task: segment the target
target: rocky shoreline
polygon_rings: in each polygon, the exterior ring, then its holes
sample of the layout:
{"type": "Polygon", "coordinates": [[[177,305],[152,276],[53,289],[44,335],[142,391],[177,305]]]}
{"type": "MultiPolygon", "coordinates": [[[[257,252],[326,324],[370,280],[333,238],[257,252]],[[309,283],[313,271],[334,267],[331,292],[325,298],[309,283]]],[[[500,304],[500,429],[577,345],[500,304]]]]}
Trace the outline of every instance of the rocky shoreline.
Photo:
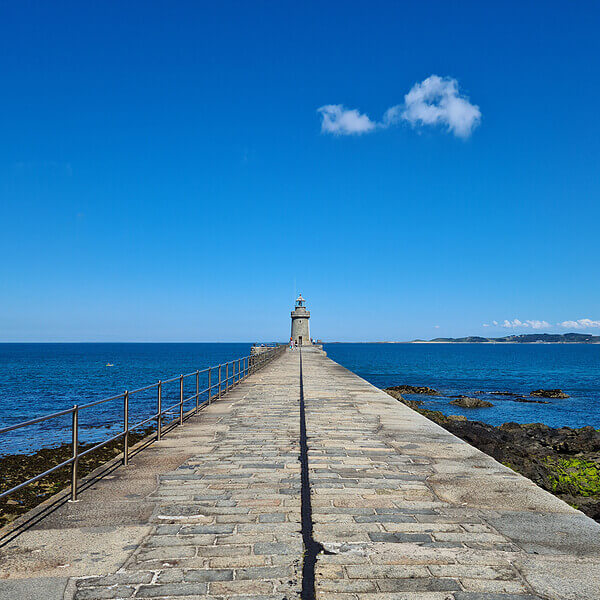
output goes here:
{"type": "Polygon", "coordinates": [[[397,386],[383,390],[397,399],[503,464],[529,478],[538,485],[594,519],[600,523],[600,432],[591,426],[575,429],[567,427],[553,428],[540,423],[526,424],[511,423],[495,426],[456,415],[445,415],[441,412],[423,409],[421,400],[407,400],[397,390],[404,386],[397,386]]]}

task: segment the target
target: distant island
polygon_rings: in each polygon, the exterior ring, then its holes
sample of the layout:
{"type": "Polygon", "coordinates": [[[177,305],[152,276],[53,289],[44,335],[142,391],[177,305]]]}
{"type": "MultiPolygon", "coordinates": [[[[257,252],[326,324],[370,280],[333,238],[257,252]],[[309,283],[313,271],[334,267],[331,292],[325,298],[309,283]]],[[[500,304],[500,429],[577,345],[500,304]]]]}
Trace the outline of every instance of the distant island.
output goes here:
{"type": "Polygon", "coordinates": [[[576,343],[591,344],[600,343],[600,336],[580,333],[550,334],[544,332],[539,334],[526,334],[503,336],[505,337],[492,338],[477,336],[471,336],[459,338],[435,338],[431,340],[414,340],[410,343],[576,343]]]}

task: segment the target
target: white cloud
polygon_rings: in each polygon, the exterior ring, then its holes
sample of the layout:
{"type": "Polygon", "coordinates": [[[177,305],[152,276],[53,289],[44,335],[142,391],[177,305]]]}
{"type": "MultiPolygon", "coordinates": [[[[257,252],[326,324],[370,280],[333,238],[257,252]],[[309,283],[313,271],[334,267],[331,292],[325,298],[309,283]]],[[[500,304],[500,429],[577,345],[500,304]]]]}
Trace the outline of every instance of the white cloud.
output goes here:
{"type": "Polygon", "coordinates": [[[434,325],[433,327],[437,329],[441,328],[440,327],[439,325],[434,325]]]}
{"type": "MultiPolygon", "coordinates": [[[[508,320],[505,319],[501,324],[496,321],[492,321],[492,325],[511,329],[522,328],[541,329],[545,329],[553,327],[547,320],[532,320],[530,319],[522,321],[518,319],[508,320]]],[[[567,329],[575,329],[600,328],[600,320],[594,320],[587,318],[581,318],[583,319],[571,320],[564,320],[566,321],[556,323],[556,326],[567,329]]],[[[491,325],[483,323],[483,327],[488,327],[491,325]]]]}
{"type": "Polygon", "coordinates": [[[342,104],[336,105],[328,105],[320,107],[318,110],[322,117],[321,130],[324,133],[331,133],[335,135],[348,135],[365,133],[374,130],[376,126],[367,115],[361,114],[355,109],[346,109],[342,104]]]}
{"type": "Polygon", "coordinates": [[[542,329],[550,327],[550,323],[544,320],[528,320],[522,321],[518,319],[513,319],[512,321],[506,320],[499,326],[506,328],[523,328],[542,329]]]}
{"type": "MultiPolygon", "coordinates": [[[[457,79],[443,78],[436,75],[432,75],[420,83],[415,84],[405,97],[404,109],[401,113],[401,117],[413,125],[443,125],[456,136],[465,138],[470,136],[474,128],[480,123],[481,115],[479,107],[470,103],[467,98],[459,94],[457,79]]],[[[393,115],[397,119],[400,114],[398,107],[394,107],[386,112],[395,111],[393,115]]]]}
{"type": "Polygon", "coordinates": [[[513,328],[522,326],[522,322],[520,320],[516,319],[515,319],[511,321],[505,319],[503,323],[502,322],[501,327],[508,328],[513,328]]]}
{"type": "Polygon", "coordinates": [[[367,133],[379,129],[384,129],[402,122],[410,123],[413,127],[428,126],[443,126],[457,137],[468,138],[481,121],[481,112],[478,106],[471,104],[465,96],[459,94],[457,79],[432,75],[423,81],[415,84],[405,96],[404,103],[393,106],[386,110],[380,122],[373,121],[365,114],[361,114],[357,109],[346,109],[342,104],[321,106],[318,110],[322,117],[321,132],[339,135],[346,135],[367,133]]]}
{"type": "Polygon", "coordinates": [[[548,322],[544,320],[529,320],[525,322],[527,323],[534,329],[540,329],[549,328],[550,326],[549,322],[548,322]]]}
{"type": "Polygon", "coordinates": [[[573,320],[569,320],[557,323],[557,325],[564,328],[573,329],[596,328],[600,328],[600,320],[592,320],[588,318],[582,318],[584,319],[573,320]]]}

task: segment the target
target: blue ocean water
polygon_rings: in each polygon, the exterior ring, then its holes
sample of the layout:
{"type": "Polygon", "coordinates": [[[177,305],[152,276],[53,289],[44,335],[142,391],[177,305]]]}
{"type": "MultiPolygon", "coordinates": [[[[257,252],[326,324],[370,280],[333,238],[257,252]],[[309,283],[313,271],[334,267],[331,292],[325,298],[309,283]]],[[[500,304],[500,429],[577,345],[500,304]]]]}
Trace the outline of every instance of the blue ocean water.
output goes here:
{"type": "MultiPolygon", "coordinates": [[[[418,397],[425,401],[424,407],[496,424],[512,421],[523,423],[542,422],[554,427],[591,425],[600,429],[600,345],[358,344],[325,344],[330,357],[379,387],[403,384],[430,386],[448,395],[478,395],[494,403],[494,407],[468,410],[450,405],[448,397],[418,397]],[[549,400],[550,404],[528,404],[516,402],[507,397],[481,395],[478,391],[511,391],[525,395],[539,387],[563,389],[572,396],[566,400],[549,400]]],[[[99,343],[95,344],[0,344],[0,427],[103,398],[171,377],[248,355],[251,344],[161,344],[125,344],[99,343]]],[[[67,416],[25,429],[9,432],[0,438],[0,454],[30,451],[70,441],[71,416],[67,416]]],[[[80,412],[81,441],[101,441],[122,428],[122,400],[117,400],[80,412]]],[[[156,388],[132,396],[130,403],[130,422],[138,422],[156,411],[156,388]]],[[[163,387],[163,407],[176,403],[179,397],[179,385],[177,381],[163,387]]],[[[194,377],[185,380],[185,397],[195,393],[194,377]]],[[[200,388],[205,389],[206,376],[200,380],[200,388]]]]}
{"type": "MultiPolygon", "coordinates": [[[[176,376],[242,357],[250,353],[251,344],[243,343],[194,344],[190,343],[55,343],[51,344],[0,344],[0,428],[9,425],[117,394],[176,376]]],[[[0,454],[26,452],[70,441],[71,414],[0,436],[0,454]]],[[[80,412],[81,442],[100,441],[122,430],[123,400],[119,399],[80,412]]],[[[139,422],[156,412],[156,387],[147,391],[133,395],[130,400],[130,423],[139,422]]],[[[167,407],[177,402],[179,397],[179,381],[163,385],[162,407],[167,407]]],[[[195,376],[185,380],[184,394],[186,398],[195,393],[195,376]]],[[[200,378],[200,390],[207,387],[206,374],[200,378]]]]}
{"type": "Polygon", "coordinates": [[[380,388],[401,384],[429,386],[448,396],[462,394],[480,397],[494,403],[491,408],[463,409],[449,404],[449,397],[406,396],[424,401],[423,408],[441,411],[446,414],[456,414],[495,425],[510,422],[526,423],[541,422],[553,427],[567,426],[575,428],[590,425],[600,429],[600,345],[556,344],[326,344],[324,348],[331,358],[380,388]],[[547,399],[549,404],[520,403],[505,397],[482,394],[476,392],[509,391],[526,396],[532,391],[541,388],[559,388],[571,395],[570,399],[547,399]]]}

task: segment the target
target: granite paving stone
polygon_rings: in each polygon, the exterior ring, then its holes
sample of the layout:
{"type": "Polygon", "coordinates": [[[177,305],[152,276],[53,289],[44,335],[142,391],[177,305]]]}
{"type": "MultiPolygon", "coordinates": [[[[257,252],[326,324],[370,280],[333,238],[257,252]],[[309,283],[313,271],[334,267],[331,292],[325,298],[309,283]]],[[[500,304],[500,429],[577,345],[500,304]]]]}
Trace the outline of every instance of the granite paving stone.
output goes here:
{"type": "MultiPolygon", "coordinates": [[[[298,597],[302,554],[300,527],[299,411],[298,400],[298,362],[291,357],[270,365],[227,394],[225,398],[229,409],[215,420],[209,420],[204,427],[210,436],[211,445],[198,447],[198,452],[174,470],[158,476],[158,486],[150,496],[158,502],[151,516],[152,529],[120,571],[112,575],[78,580],[77,599],[114,598],[116,591],[124,597],[149,598],[250,598],[255,599],[287,596],[288,600],[298,597]]],[[[220,407],[217,402],[204,413],[207,417],[220,407]]]]}

